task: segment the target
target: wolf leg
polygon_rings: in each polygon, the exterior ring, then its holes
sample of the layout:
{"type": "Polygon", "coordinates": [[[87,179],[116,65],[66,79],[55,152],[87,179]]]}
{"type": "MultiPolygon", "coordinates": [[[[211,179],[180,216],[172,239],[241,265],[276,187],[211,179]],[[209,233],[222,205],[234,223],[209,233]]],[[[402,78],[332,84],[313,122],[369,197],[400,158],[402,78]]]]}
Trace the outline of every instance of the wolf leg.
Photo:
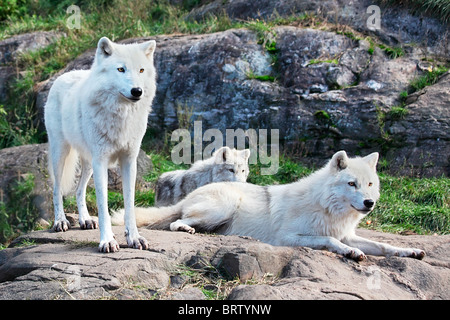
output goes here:
{"type": "Polygon", "coordinates": [[[128,246],[137,249],[142,249],[146,250],[149,248],[149,244],[147,240],[139,234],[136,223],[136,220],[134,208],[134,204],[136,173],[136,157],[127,157],[122,158],[120,162],[122,177],[124,204],[125,216],[124,214],[125,225],[125,229],[128,246]]]}
{"type": "Polygon", "coordinates": [[[88,212],[86,204],[86,188],[89,180],[92,174],[92,167],[88,161],[82,159],[82,170],[80,180],[77,188],[76,195],[78,209],[79,215],[79,221],[81,229],[98,229],[98,223],[96,220],[92,219],[88,212]]]}
{"type": "Polygon", "coordinates": [[[211,210],[211,208],[221,208],[217,203],[212,203],[210,198],[207,208],[201,196],[189,196],[184,201],[181,211],[182,213],[181,218],[170,224],[170,231],[182,231],[194,234],[196,231],[193,226],[197,226],[203,230],[212,230],[223,223],[226,219],[227,211],[223,211],[219,209],[215,210],[211,210]]]}
{"type": "Polygon", "coordinates": [[[55,218],[53,228],[54,231],[58,232],[63,231],[67,231],[70,227],[70,222],[66,218],[63,206],[62,189],[61,185],[65,161],[70,151],[70,146],[66,144],[52,142],[49,146],[49,153],[51,164],[50,169],[53,176],[54,183],[53,188],[53,198],[55,218]]]}
{"type": "Polygon", "coordinates": [[[170,226],[170,230],[173,231],[183,231],[193,234],[195,233],[195,229],[188,224],[191,224],[193,222],[192,219],[180,219],[176,221],[171,223],[170,226]]]}
{"type": "Polygon", "coordinates": [[[397,247],[363,238],[359,236],[353,235],[343,239],[342,241],[348,245],[354,247],[361,249],[365,253],[370,255],[383,256],[391,256],[408,257],[415,258],[421,260],[425,255],[424,251],[420,249],[410,248],[403,248],[397,247]]]}
{"type": "Polygon", "coordinates": [[[98,211],[100,234],[100,240],[99,251],[104,252],[114,252],[119,250],[119,246],[117,242],[114,238],[111,225],[111,220],[108,212],[107,195],[107,163],[102,157],[98,157],[93,159],[93,169],[98,211]]]}
{"type": "Polygon", "coordinates": [[[285,235],[282,240],[281,245],[298,246],[308,247],[314,249],[322,250],[325,249],[335,253],[341,254],[348,258],[358,261],[362,261],[365,257],[364,252],[355,247],[349,246],[341,242],[337,239],[329,236],[314,236],[292,235],[285,235]]]}
{"type": "Polygon", "coordinates": [[[196,194],[192,194],[182,201],[184,201],[181,208],[181,219],[175,221],[170,224],[170,231],[184,231],[193,234],[196,232],[194,226],[204,230],[212,231],[213,230],[229,221],[232,215],[236,210],[236,206],[226,206],[222,199],[218,199],[214,200],[210,198],[204,198],[201,193],[196,194]]]}

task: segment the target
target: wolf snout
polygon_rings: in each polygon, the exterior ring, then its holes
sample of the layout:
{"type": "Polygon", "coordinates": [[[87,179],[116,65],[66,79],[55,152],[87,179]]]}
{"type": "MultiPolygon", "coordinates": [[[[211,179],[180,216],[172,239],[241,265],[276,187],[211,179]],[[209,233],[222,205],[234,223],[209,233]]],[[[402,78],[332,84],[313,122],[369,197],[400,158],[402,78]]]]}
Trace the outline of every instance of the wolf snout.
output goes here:
{"type": "Polygon", "coordinates": [[[375,202],[371,199],[367,199],[363,201],[364,206],[369,209],[370,209],[374,206],[375,202]]]}
{"type": "Polygon", "coordinates": [[[140,98],[143,92],[141,88],[140,87],[136,87],[131,89],[131,95],[135,98],[140,98]]]}

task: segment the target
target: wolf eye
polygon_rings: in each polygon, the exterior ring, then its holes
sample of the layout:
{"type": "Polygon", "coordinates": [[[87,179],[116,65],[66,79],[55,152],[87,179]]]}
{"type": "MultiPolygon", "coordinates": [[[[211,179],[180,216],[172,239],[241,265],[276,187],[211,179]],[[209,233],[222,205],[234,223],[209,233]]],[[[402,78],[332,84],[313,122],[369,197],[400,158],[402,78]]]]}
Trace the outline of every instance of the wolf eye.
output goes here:
{"type": "Polygon", "coordinates": [[[144,69],[142,67],[139,72],[142,73],[144,72],[144,69]]]}
{"type": "Polygon", "coordinates": [[[372,182],[369,182],[368,186],[370,187],[374,184],[372,182]]]}
{"type": "Polygon", "coordinates": [[[234,169],[228,169],[229,172],[234,173],[235,172],[234,169]]]}
{"type": "Polygon", "coordinates": [[[356,186],[355,182],[351,182],[353,181],[349,182],[348,181],[348,185],[354,187],[356,186]]]}
{"type": "Polygon", "coordinates": [[[122,67],[117,68],[118,71],[122,73],[126,72],[124,71],[126,70],[122,67]]]}

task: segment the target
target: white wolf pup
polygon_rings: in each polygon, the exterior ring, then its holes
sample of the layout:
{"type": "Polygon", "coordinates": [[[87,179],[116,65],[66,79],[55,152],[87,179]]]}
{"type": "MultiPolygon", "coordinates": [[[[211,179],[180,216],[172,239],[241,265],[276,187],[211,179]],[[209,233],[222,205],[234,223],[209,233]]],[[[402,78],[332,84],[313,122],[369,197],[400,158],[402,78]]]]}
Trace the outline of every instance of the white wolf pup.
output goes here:
{"type": "Polygon", "coordinates": [[[118,161],[122,172],[125,209],[125,228],[128,246],[140,249],[148,249],[148,241],[137,232],[134,210],[134,195],[136,175],[136,160],[147,125],[147,120],[156,89],[156,74],[153,58],[156,42],[152,40],[141,44],[119,45],[104,37],[99,40],[93,65],[90,70],[82,70],[65,73],[56,80],[51,88],[45,108],[45,121],[49,142],[49,169],[53,182],[53,195],[55,218],[53,229],[57,231],[66,231],[70,225],[64,214],[62,196],[73,188],[76,165],[81,162],[81,176],[76,192],[80,226],[85,229],[100,228],[100,240],[99,251],[104,252],[119,251],[119,246],[115,239],[112,231],[107,201],[107,168],[118,161]],[[86,186],[93,172],[98,209],[99,223],[92,219],[88,213],[85,201],[86,186]]]}
{"type": "Polygon", "coordinates": [[[247,183],[231,182],[223,182],[206,185],[194,191],[177,204],[170,207],[138,209],[136,213],[138,225],[160,228],[169,228],[173,231],[195,232],[194,227],[204,230],[214,230],[220,234],[250,236],[270,244],[285,246],[304,246],[316,249],[326,249],[356,260],[364,260],[365,254],[388,256],[392,255],[422,259],[426,253],[420,249],[396,247],[362,238],[355,234],[355,229],[361,219],[373,210],[379,197],[379,181],[376,171],[376,166],[379,156],[377,152],[364,157],[349,158],[344,150],[335,154],[327,165],[309,176],[287,185],[260,186],[247,183]]]}
{"type": "Polygon", "coordinates": [[[155,205],[159,207],[171,205],[176,203],[185,198],[187,194],[202,186],[213,182],[232,181],[246,182],[249,172],[248,161],[250,154],[250,149],[242,150],[231,149],[226,146],[219,149],[208,159],[196,161],[189,170],[178,170],[164,173],[158,180],[156,186],[155,205]]]}

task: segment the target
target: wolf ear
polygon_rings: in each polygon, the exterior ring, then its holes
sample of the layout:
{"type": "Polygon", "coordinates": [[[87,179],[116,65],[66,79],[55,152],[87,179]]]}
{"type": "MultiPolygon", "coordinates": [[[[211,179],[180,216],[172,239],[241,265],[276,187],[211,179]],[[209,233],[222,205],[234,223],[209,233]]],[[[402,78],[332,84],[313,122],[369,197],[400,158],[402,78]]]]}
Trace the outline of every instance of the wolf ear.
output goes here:
{"type": "Polygon", "coordinates": [[[145,54],[146,54],[147,58],[151,58],[152,57],[156,47],[156,42],[155,40],[152,40],[145,42],[141,44],[140,45],[145,54]]]}
{"type": "Polygon", "coordinates": [[[240,153],[244,159],[245,161],[249,161],[248,160],[250,156],[250,150],[248,149],[243,149],[245,150],[241,150],[240,153]]]}
{"type": "Polygon", "coordinates": [[[379,154],[378,152],[374,152],[363,158],[363,160],[364,160],[368,163],[370,167],[376,171],[376,166],[379,158],[379,154]]]}
{"type": "Polygon", "coordinates": [[[106,37],[102,37],[99,41],[97,47],[97,54],[100,54],[106,57],[108,57],[112,55],[113,49],[113,42],[106,37]]]}
{"type": "Polygon", "coordinates": [[[229,157],[229,153],[231,150],[228,146],[224,146],[219,149],[214,153],[215,161],[216,164],[225,163],[229,157]]]}
{"type": "Polygon", "coordinates": [[[347,168],[348,164],[348,157],[345,151],[340,151],[336,153],[335,153],[332,158],[330,162],[331,168],[335,170],[335,171],[339,171],[344,169],[347,168]]]}

